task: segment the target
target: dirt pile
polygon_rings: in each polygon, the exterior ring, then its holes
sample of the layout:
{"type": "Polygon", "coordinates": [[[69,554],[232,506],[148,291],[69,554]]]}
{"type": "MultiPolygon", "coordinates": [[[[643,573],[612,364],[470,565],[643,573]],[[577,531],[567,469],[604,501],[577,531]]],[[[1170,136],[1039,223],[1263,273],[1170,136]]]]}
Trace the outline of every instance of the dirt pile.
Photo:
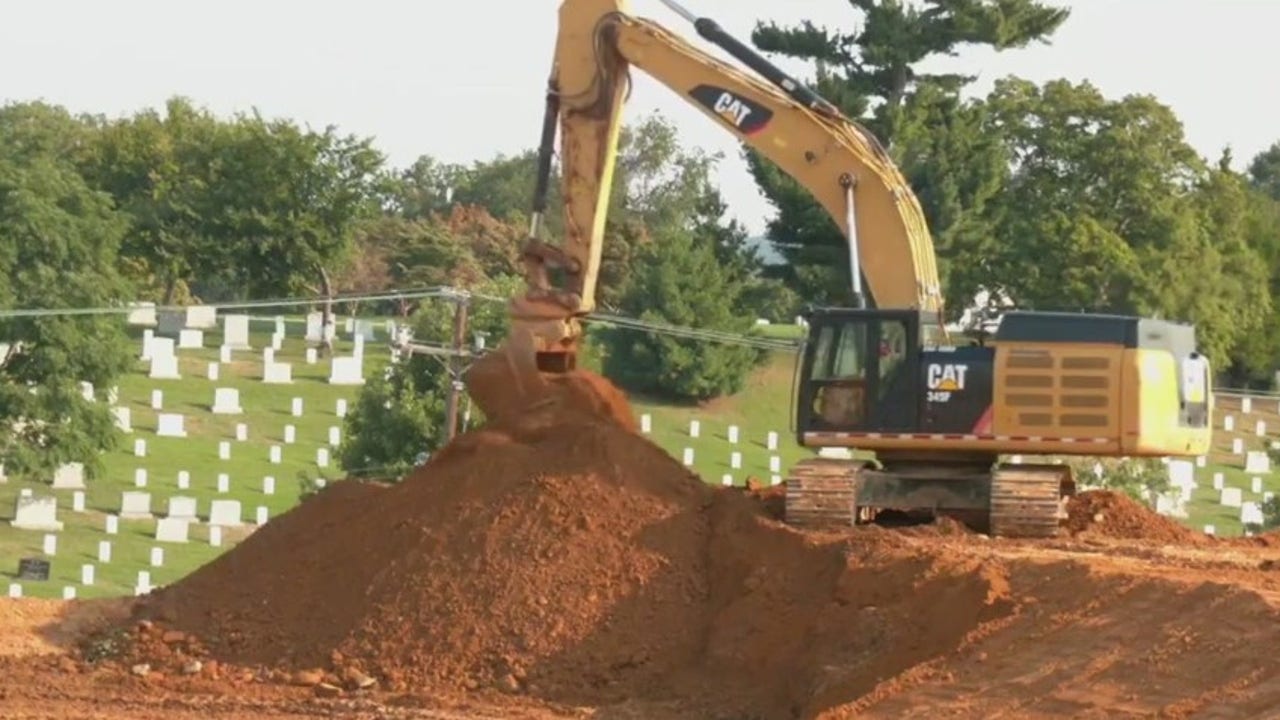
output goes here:
{"type": "Polygon", "coordinates": [[[725,713],[753,710],[769,717],[804,715],[867,691],[883,677],[953,646],[977,624],[1011,610],[999,568],[914,552],[911,537],[874,527],[855,538],[805,536],[769,518],[764,503],[745,494],[708,486],[660,449],[628,429],[631,415],[617,393],[589,374],[570,377],[556,409],[464,435],[398,486],[338,482],[258,531],[241,545],[146,601],[144,614],[163,628],[184,632],[220,662],[293,671],[313,669],[339,677],[354,667],[392,690],[495,689],[578,704],[681,697],[725,713]],[[612,414],[627,425],[601,419],[612,414]]]}
{"type": "Polygon", "coordinates": [[[1209,541],[1204,535],[1159,514],[1121,493],[1105,490],[1093,490],[1073,495],[1068,504],[1068,518],[1065,524],[1067,530],[1073,534],[1083,534],[1120,539],[1130,539],[1182,544],[1202,544],[1209,541]]]}

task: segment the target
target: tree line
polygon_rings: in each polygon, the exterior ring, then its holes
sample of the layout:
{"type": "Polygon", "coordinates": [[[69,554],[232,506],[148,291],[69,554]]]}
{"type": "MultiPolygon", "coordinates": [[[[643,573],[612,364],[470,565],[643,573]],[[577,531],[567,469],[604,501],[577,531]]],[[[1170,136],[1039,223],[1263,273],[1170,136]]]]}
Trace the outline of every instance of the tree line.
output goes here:
{"type": "MultiPolygon", "coordinates": [[[[1268,386],[1280,359],[1280,314],[1271,301],[1280,278],[1280,142],[1236,170],[1229,150],[1207,160],[1189,146],[1175,112],[1147,94],[1108,99],[1089,83],[1004,78],[985,97],[966,97],[973,77],[923,72],[928,61],[975,45],[1004,50],[1050,41],[1069,11],[1035,0],[905,3],[850,0],[849,31],[760,23],[751,39],[765,54],[804,60],[815,88],[878,135],[918,193],[934,235],[951,318],[962,312],[979,289],[995,290],[1025,308],[1135,313],[1196,322],[1205,350],[1227,384],[1268,386]]],[[[220,118],[182,97],[118,119],[73,113],[41,102],[0,106],[0,308],[91,308],[139,299],[171,304],[272,298],[445,285],[506,297],[520,286],[519,247],[527,231],[535,168],[535,150],[449,165],[426,154],[406,168],[392,167],[371,139],[248,113],[220,118]]],[[[747,333],[759,317],[782,322],[806,305],[849,302],[845,239],[808,193],[747,146],[741,149],[754,178],[775,210],[767,234],[784,262],[767,266],[727,210],[715,180],[719,156],[681,145],[679,129],[657,114],[629,119],[621,143],[598,294],[602,310],[660,322],[747,333]]],[[[79,401],[78,381],[105,386],[134,362],[118,317],[0,318],[0,338],[12,348],[0,364],[0,417],[26,419],[0,447],[11,469],[81,459],[115,441],[105,409],[79,401]]],[[[591,330],[587,358],[630,390],[694,402],[737,391],[762,356],[755,350],[621,330],[591,330]]],[[[367,387],[352,419],[344,460],[348,467],[409,460],[439,433],[444,377],[439,362],[415,358],[367,387]]],[[[445,338],[448,307],[426,300],[375,308],[407,318],[423,337],[445,338]]],[[[506,321],[499,304],[473,313],[474,327],[500,338],[506,321]]],[[[554,177],[547,233],[554,240],[562,230],[554,177]]]]}

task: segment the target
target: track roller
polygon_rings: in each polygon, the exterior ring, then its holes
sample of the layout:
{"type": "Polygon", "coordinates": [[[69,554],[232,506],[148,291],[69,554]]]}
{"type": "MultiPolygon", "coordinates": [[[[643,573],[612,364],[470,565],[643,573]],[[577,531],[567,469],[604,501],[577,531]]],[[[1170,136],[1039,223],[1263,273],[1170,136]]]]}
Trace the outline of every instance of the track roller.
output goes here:
{"type": "Polygon", "coordinates": [[[786,479],[785,522],[796,527],[813,529],[849,527],[855,524],[857,518],[856,489],[858,475],[865,465],[863,461],[826,458],[805,459],[793,466],[786,479]]]}
{"type": "Polygon", "coordinates": [[[990,489],[989,535],[1013,538],[1050,538],[1057,534],[1060,520],[1065,516],[1064,497],[1075,493],[1070,467],[1063,465],[1001,464],[993,473],[990,489]]]}

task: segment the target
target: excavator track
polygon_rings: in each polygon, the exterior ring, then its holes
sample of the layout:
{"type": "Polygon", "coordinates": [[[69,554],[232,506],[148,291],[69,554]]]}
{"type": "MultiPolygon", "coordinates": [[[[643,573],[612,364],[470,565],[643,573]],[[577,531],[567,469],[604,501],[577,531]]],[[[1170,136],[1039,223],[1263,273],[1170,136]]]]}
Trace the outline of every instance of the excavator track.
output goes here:
{"type": "Polygon", "coordinates": [[[858,474],[865,465],[864,461],[827,458],[805,459],[793,466],[786,479],[785,518],[787,523],[799,528],[816,529],[846,527],[854,525],[857,517],[856,486],[858,474]]]}
{"type": "Polygon", "coordinates": [[[1011,464],[999,466],[992,476],[990,487],[989,532],[991,536],[1015,538],[1049,538],[1056,536],[1064,511],[1063,497],[1075,491],[1069,467],[1059,465],[1033,465],[1011,464]]]}

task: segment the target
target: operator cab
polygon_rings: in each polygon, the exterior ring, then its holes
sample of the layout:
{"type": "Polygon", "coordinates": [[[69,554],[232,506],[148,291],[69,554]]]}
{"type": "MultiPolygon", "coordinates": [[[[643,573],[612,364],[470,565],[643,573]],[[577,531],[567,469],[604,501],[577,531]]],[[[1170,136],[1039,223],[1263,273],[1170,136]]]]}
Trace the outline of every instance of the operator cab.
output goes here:
{"type": "Polygon", "coordinates": [[[834,433],[971,433],[990,405],[994,349],[986,347],[944,345],[946,337],[934,314],[913,310],[893,310],[826,308],[812,311],[806,318],[810,326],[799,369],[800,379],[796,409],[796,432],[802,444],[805,432],[834,433]]]}

